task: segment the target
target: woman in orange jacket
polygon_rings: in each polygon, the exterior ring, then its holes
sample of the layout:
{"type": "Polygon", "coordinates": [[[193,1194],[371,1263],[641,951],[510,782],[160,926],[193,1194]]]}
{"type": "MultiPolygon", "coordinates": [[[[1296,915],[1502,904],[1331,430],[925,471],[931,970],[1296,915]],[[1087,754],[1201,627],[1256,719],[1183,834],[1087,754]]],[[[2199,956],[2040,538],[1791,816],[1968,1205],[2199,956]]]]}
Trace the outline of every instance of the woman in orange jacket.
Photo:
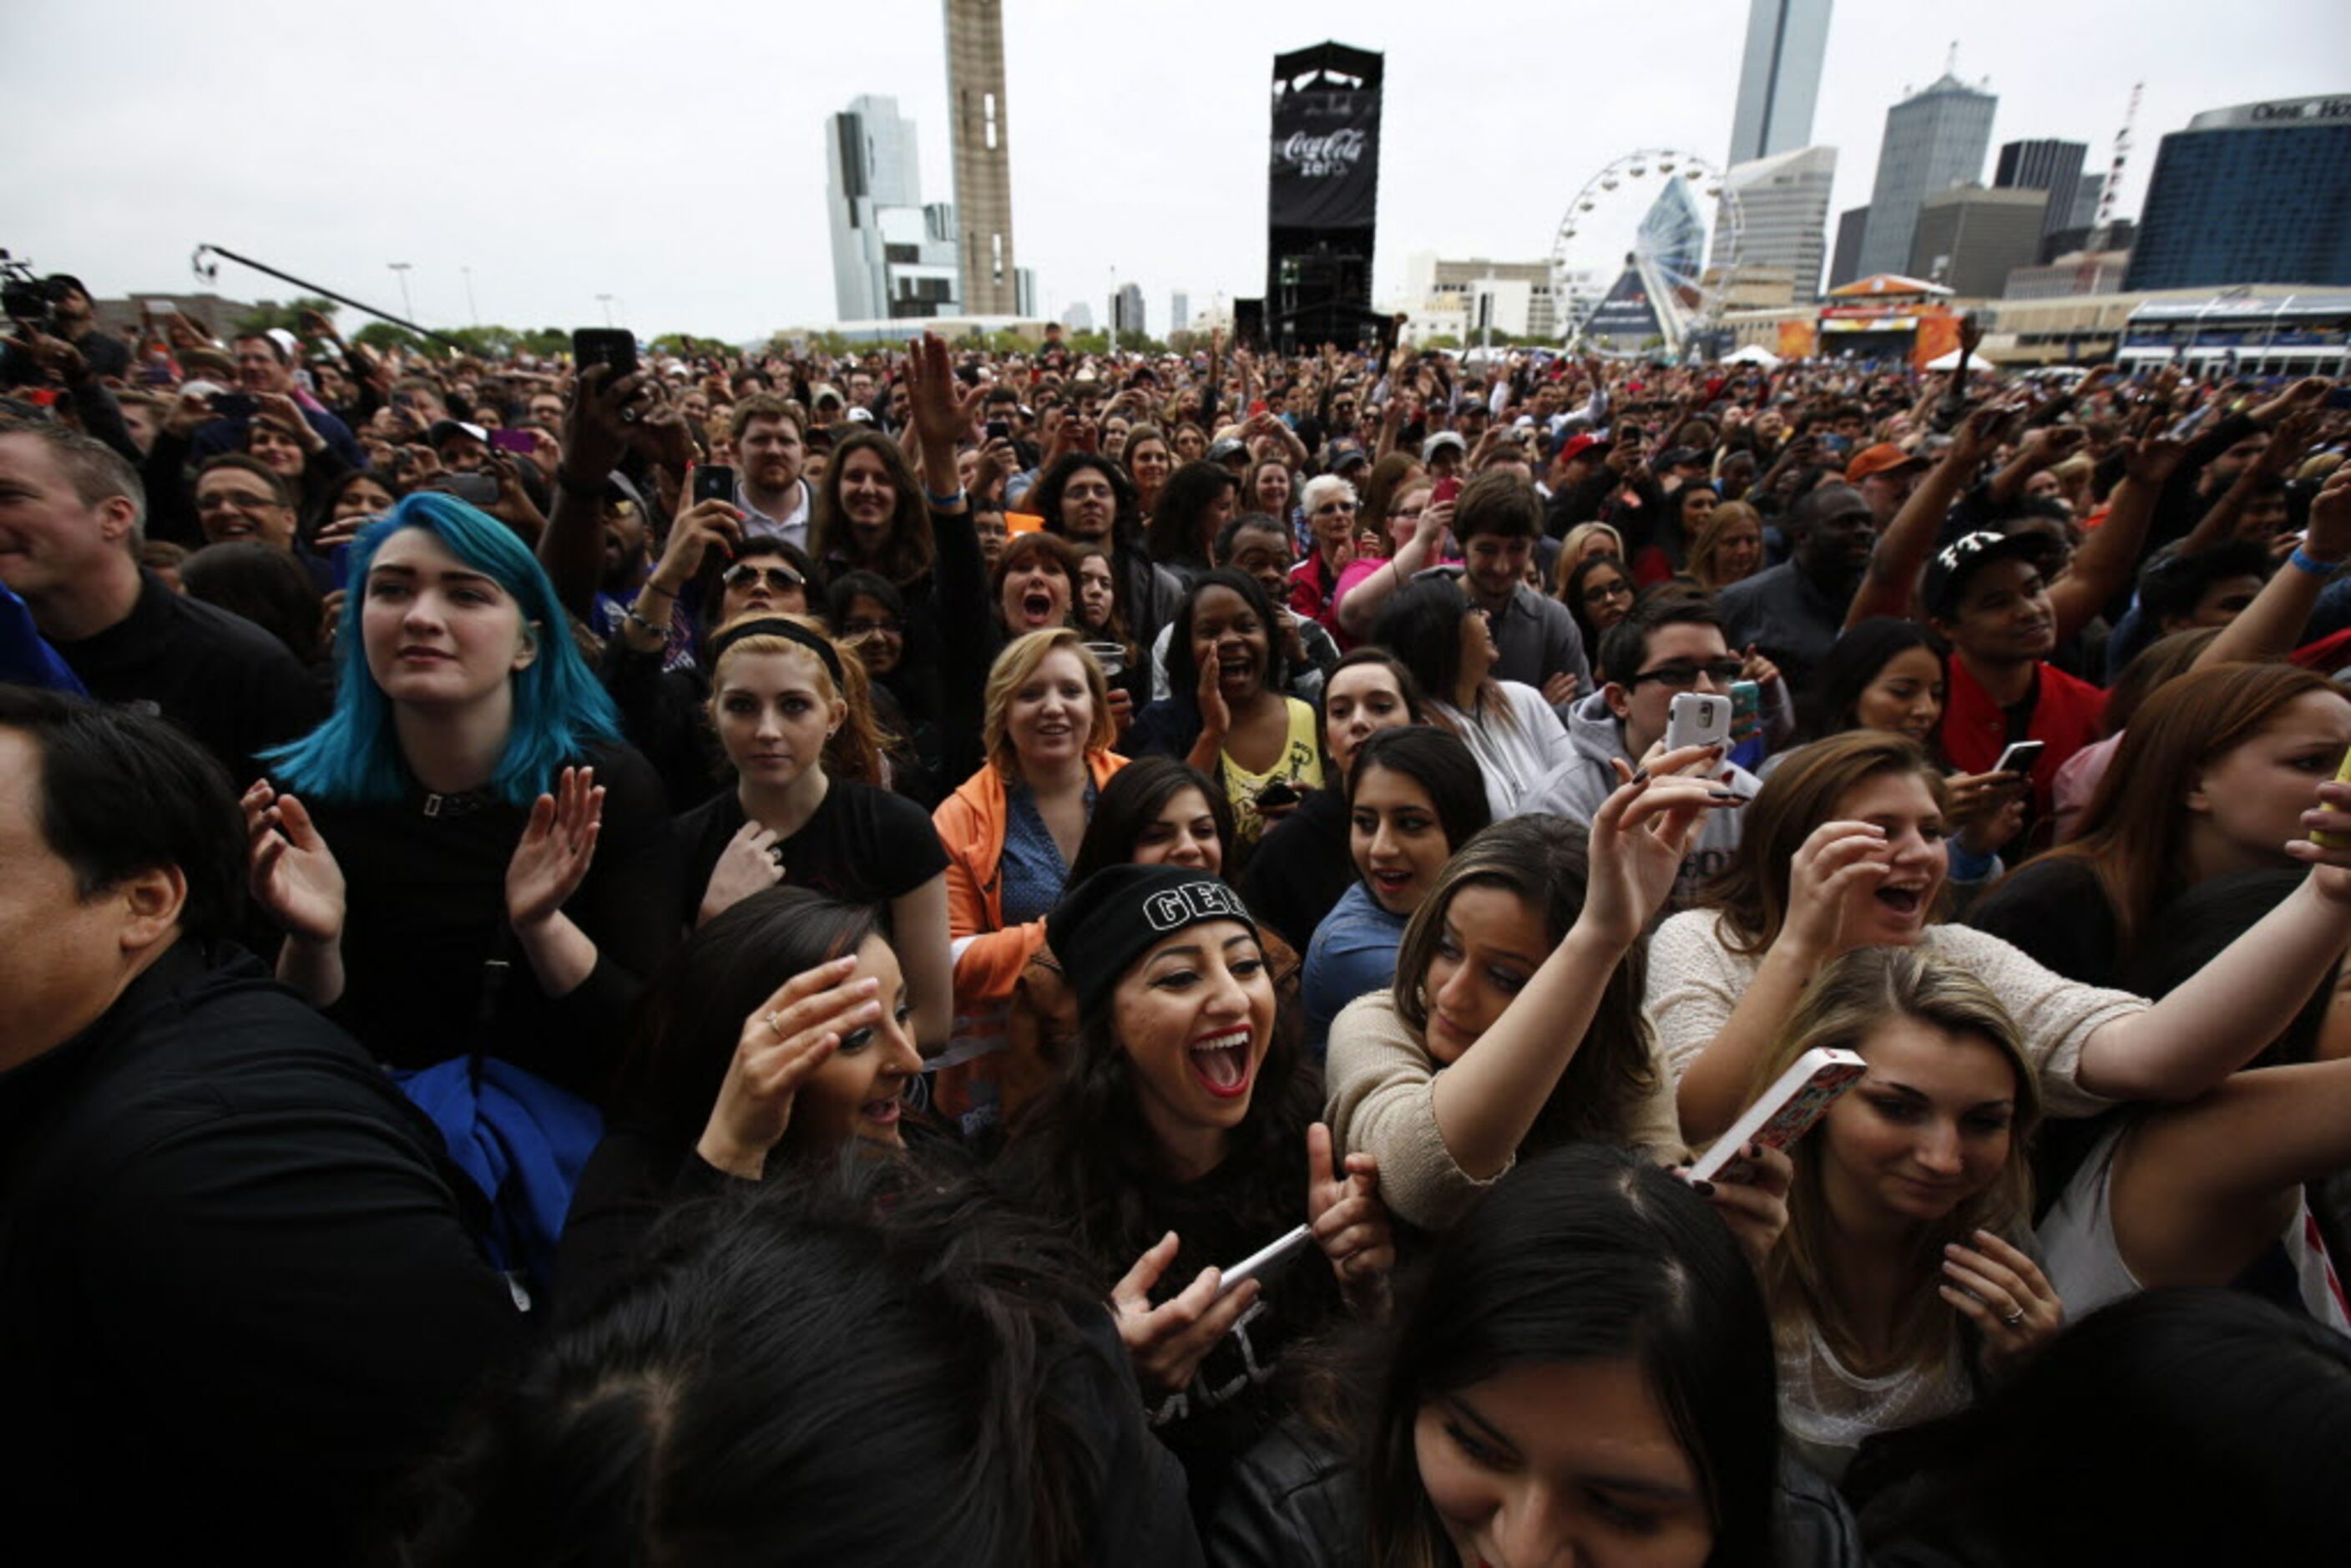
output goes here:
{"type": "Polygon", "coordinates": [[[1031,953],[1043,942],[1043,917],[1059,900],[1101,786],[1127,761],[1108,749],[1114,737],[1105,678],[1073,631],[1059,627],[1028,633],[1008,644],[992,667],[986,688],[984,737],[987,761],[938,808],[933,820],[949,860],[946,878],[956,1013],[953,1045],[935,1062],[935,1108],[977,1133],[993,1122],[995,1065],[984,1060],[1002,1048],[1004,1009],[1031,953]]]}

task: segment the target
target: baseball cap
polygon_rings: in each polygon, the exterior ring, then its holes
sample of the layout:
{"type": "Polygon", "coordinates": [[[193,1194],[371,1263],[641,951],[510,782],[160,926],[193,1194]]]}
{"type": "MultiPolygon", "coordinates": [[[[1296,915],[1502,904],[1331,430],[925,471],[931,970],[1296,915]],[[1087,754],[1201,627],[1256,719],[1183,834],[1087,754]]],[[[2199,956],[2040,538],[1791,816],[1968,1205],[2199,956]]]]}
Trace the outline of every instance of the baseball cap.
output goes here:
{"type": "Polygon", "coordinates": [[[1937,553],[1930,560],[1923,576],[1921,601],[1928,614],[1947,619],[1957,610],[1968,580],[1983,567],[2012,558],[2038,561],[2047,548],[2047,540],[2030,536],[1980,530],[1965,535],[1937,553]]]}
{"type": "Polygon", "coordinates": [[[479,425],[449,418],[434,421],[427,431],[427,444],[437,449],[446,441],[463,435],[486,445],[489,438],[487,431],[479,425]]]}
{"type": "Polygon", "coordinates": [[[1438,451],[1447,446],[1467,453],[1467,443],[1461,435],[1455,432],[1442,431],[1428,436],[1424,443],[1422,450],[1422,461],[1426,462],[1431,461],[1438,451]]]}
{"type": "Polygon", "coordinates": [[[1212,443],[1205,454],[1205,460],[1213,463],[1221,463],[1234,457],[1245,455],[1247,450],[1245,443],[1235,437],[1226,437],[1212,443]]]}
{"type": "Polygon", "coordinates": [[[1660,468],[1669,468],[1685,465],[1703,465],[1707,460],[1704,455],[1695,448],[1685,446],[1678,446],[1664,452],[1657,459],[1656,465],[1660,468]]]}
{"type": "Polygon", "coordinates": [[[1864,449],[1850,460],[1845,474],[1846,482],[1856,484],[1872,476],[1911,465],[1925,466],[1928,461],[1926,457],[1908,452],[1890,443],[1880,443],[1864,449]]]}
{"type": "Polygon", "coordinates": [[[1586,431],[1564,435],[1557,445],[1556,455],[1562,461],[1573,462],[1593,449],[1608,450],[1612,445],[1610,440],[1604,436],[1586,431]]]}
{"type": "Polygon", "coordinates": [[[1329,448],[1329,471],[1335,474],[1343,473],[1352,468],[1364,465],[1369,461],[1369,456],[1360,443],[1350,440],[1331,442],[1329,448]]]}

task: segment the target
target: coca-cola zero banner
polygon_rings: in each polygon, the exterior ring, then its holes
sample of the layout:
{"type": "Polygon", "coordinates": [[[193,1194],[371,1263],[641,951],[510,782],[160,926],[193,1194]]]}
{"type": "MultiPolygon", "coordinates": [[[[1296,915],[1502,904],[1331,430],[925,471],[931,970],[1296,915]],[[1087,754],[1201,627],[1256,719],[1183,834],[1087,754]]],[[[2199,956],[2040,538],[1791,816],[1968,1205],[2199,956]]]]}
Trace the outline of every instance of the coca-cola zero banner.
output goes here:
{"type": "Polygon", "coordinates": [[[1318,89],[1285,92],[1273,106],[1269,221],[1272,226],[1311,228],[1371,227],[1374,226],[1380,102],[1377,91],[1318,89]]]}

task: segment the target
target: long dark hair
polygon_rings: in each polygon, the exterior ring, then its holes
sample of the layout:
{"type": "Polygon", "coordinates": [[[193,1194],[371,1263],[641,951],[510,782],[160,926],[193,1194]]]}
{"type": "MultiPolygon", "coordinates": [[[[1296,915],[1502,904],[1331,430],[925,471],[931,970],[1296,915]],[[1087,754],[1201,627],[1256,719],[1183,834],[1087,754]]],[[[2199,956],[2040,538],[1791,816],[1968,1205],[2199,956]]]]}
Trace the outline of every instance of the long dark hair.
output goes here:
{"type": "Polygon", "coordinates": [[[478,1404],[446,1452],[411,1490],[384,1562],[419,1568],[603,1568],[788,1561],[1063,1568],[1103,1559],[1109,1455],[1132,1445],[1120,1427],[1141,1419],[1115,1340],[1084,1326],[1101,1323],[1098,1299],[1057,1237],[976,1189],[899,1162],[864,1162],[790,1182],[748,1185],[674,1220],[650,1269],[592,1319],[557,1336],[478,1404]],[[904,1488],[876,1479],[922,1477],[926,1506],[908,1508],[904,1488]]]}
{"type": "Polygon", "coordinates": [[[1703,1199],[1643,1156],[1604,1145],[1573,1145],[1528,1160],[1479,1200],[1401,1282],[1391,1323],[1363,1332],[1342,1383],[1353,1416],[1368,1511],[1369,1562],[1376,1568],[1415,1568],[1452,1559],[1442,1521],[1429,1502],[1417,1464],[1415,1427],[1427,1404],[1517,1367],[1626,1360],[1634,1362],[1699,1481],[1712,1528],[1715,1568],[1771,1563],[1773,1492],[1779,1446],[1773,1350],[1768,1316],[1752,1270],[1729,1230],[1703,1199]]]}
{"type": "Polygon", "coordinates": [[[1562,594],[1563,601],[1583,640],[1583,644],[1593,658],[1595,674],[1599,674],[1598,656],[1604,632],[1591,618],[1584,601],[1586,580],[1604,566],[1612,568],[1626,588],[1637,592],[1637,581],[1626,562],[1614,556],[1588,556],[1571,570],[1562,594]]]}
{"type": "Polygon", "coordinates": [[[848,904],[805,888],[779,885],[745,897],[696,930],[669,958],[643,996],[633,1042],[621,1068],[614,1105],[628,1108],[616,1117],[652,1134],[678,1153],[691,1149],[705,1127],[738,1043],[743,1024],[783,980],[852,953],[869,937],[887,936],[880,909],[848,904]]]}
{"type": "Polygon", "coordinates": [[[1226,467],[1203,461],[1192,461],[1175,468],[1157,497],[1148,526],[1146,540],[1150,557],[1156,562],[1205,570],[1210,566],[1209,540],[1202,529],[1202,519],[1221,496],[1237,490],[1238,481],[1226,467]]]}
{"type": "Polygon", "coordinates": [[[1062,493],[1069,482],[1079,474],[1092,469],[1104,475],[1113,493],[1113,538],[1119,543],[1121,554],[1140,543],[1139,496],[1130,477],[1116,462],[1105,455],[1083,452],[1068,452],[1061,457],[1043,474],[1032,494],[1036,512],[1042,517],[1044,531],[1057,535],[1064,534],[1061,515],[1062,493]]]}
{"type": "Polygon", "coordinates": [[[1458,582],[1433,580],[1411,583],[1391,597],[1376,619],[1374,641],[1391,651],[1412,673],[1425,696],[1448,706],[1455,704],[1461,666],[1461,624],[1470,607],[1458,582]]]}
{"type": "Polygon", "coordinates": [[[1943,641],[1923,624],[1908,620],[1876,616],[1844,631],[1820,662],[1795,699],[1797,745],[1858,727],[1857,708],[1861,696],[1893,660],[1914,648],[1924,648],[1940,662],[1949,651],[1943,641]]]}
{"type": "Polygon", "coordinates": [[[1899,1540],[1974,1547],[1965,1560],[2040,1568],[2098,1561],[2169,1566],[2249,1559],[2285,1563],[2337,1561],[2351,1534],[2351,1493],[2339,1484],[2340,1456],[2351,1446],[2351,1346],[2335,1333],[2241,1291],[2174,1289],[2126,1296],[2074,1324],[1974,1406],[1942,1421],[1879,1436],[1863,1447],[1845,1484],[1859,1496],[1899,1481],[1865,1517],[1872,1551],[1899,1540]],[[2163,1499],[2159,1508],[2082,1509],[2080,1500],[2097,1496],[2163,1499]]]}
{"type": "MultiPolygon", "coordinates": [[[[1569,819],[1538,812],[1499,821],[1460,844],[1412,917],[1399,944],[1393,996],[1397,1010],[1416,1032],[1425,1035],[1428,1015],[1424,989],[1451,904],[1465,886],[1492,887],[1511,894],[1541,916],[1546,949],[1562,942],[1583,912],[1590,873],[1588,831],[1569,819]]],[[[1647,953],[1646,936],[1635,942],[1610,974],[1584,1038],[1529,1132],[1524,1146],[1532,1151],[1571,1141],[1618,1142],[1625,1138],[1635,1104],[1656,1086],[1650,1032],[1642,1009],[1647,953]]]]}
{"type": "Polygon", "coordinates": [[[929,570],[935,555],[933,530],[922,485],[896,441],[875,431],[863,430],[844,438],[833,448],[817,491],[808,537],[810,552],[830,570],[836,556],[854,568],[875,571],[904,586],[914,582],[929,570]],[[890,528],[881,552],[874,559],[860,559],[855,552],[853,538],[841,509],[841,492],[848,459],[861,452],[872,454],[886,469],[896,498],[890,528]]]}
{"type": "Polygon", "coordinates": [[[1174,620],[1165,661],[1170,693],[1190,700],[1199,683],[1199,669],[1191,645],[1196,607],[1202,595],[1213,588],[1228,589],[1241,597],[1264,630],[1267,651],[1262,684],[1267,691],[1281,695],[1288,676],[1280,626],[1271,601],[1255,577],[1228,567],[1203,573],[1186,595],[1174,620]]]}
{"type": "Polygon", "coordinates": [[[1459,850],[1491,823],[1491,808],[1479,764],[1464,741],[1448,732],[1414,724],[1378,730],[1368,737],[1354,755],[1345,783],[1347,800],[1352,808],[1367,771],[1375,767],[1412,779],[1427,794],[1446,836],[1448,852],[1459,850]]]}
{"type": "Polygon", "coordinates": [[[1199,790],[1207,804],[1228,865],[1233,853],[1235,824],[1230,804],[1222,787],[1180,759],[1148,755],[1133,760],[1102,787],[1065,883],[1069,888],[1079,887],[1097,870],[1131,862],[1142,832],[1155,821],[1168,801],[1186,788],[1199,790]]]}

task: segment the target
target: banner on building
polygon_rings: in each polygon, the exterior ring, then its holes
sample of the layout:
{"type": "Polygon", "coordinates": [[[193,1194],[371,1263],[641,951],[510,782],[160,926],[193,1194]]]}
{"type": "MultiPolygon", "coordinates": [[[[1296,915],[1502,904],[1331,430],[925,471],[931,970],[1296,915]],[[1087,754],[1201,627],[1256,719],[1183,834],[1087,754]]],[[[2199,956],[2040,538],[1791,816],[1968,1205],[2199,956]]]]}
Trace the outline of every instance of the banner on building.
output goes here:
{"type": "Polygon", "coordinates": [[[1372,228],[1375,223],[1380,102],[1377,89],[1317,89],[1286,90],[1276,98],[1272,111],[1270,224],[1276,228],[1372,228]]]}
{"type": "Polygon", "coordinates": [[[1583,326],[1584,337],[1611,341],[1622,347],[1642,347],[1663,344],[1664,328],[1637,267],[1627,267],[1583,326]]]}

